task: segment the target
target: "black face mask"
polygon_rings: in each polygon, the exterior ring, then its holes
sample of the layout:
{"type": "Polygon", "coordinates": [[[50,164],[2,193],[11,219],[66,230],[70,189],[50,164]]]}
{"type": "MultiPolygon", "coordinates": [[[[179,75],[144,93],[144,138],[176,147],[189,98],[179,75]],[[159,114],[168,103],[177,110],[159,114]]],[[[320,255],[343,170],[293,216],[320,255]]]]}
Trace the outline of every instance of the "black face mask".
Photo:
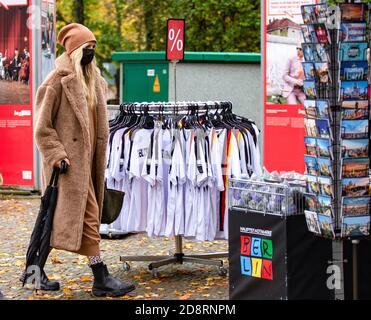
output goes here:
{"type": "Polygon", "coordinates": [[[95,50],[90,48],[83,48],[83,55],[81,60],[81,64],[84,65],[86,65],[92,62],[93,58],[94,58],[95,50]]]}

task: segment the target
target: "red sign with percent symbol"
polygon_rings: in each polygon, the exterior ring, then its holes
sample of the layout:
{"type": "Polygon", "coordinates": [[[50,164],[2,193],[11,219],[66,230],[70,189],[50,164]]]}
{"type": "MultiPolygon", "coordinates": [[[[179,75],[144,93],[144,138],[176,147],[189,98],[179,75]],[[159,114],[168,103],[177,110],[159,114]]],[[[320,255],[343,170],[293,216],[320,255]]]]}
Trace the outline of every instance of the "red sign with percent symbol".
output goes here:
{"type": "Polygon", "coordinates": [[[185,19],[168,19],[167,24],[167,30],[166,53],[166,60],[184,60],[185,28],[185,19]]]}

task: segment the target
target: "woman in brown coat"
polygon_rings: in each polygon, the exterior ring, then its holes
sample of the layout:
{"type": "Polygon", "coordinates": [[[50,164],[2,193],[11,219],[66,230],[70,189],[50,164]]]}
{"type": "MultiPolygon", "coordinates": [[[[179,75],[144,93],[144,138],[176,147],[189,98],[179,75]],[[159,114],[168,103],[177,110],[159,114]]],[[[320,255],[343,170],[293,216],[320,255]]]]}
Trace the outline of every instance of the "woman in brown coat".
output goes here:
{"type": "MultiPolygon", "coordinates": [[[[36,102],[36,113],[35,137],[38,148],[41,154],[42,166],[42,183],[44,191],[51,175],[53,166],[60,167],[63,159],[68,163],[68,172],[59,178],[59,194],[54,218],[51,242],[51,247],[76,253],[87,256],[94,275],[93,295],[102,296],[121,296],[134,289],[133,285],[125,284],[109,275],[107,268],[103,263],[100,257],[99,240],[100,242],[99,228],[101,219],[104,189],[104,178],[105,156],[108,134],[108,124],[105,100],[105,95],[107,86],[105,81],[101,76],[94,59],[96,40],[92,32],[82,24],[72,23],[62,28],[58,36],[58,42],[67,49],[55,62],[56,68],[48,76],[37,91],[36,102]]],[[[42,290],[59,290],[59,284],[48,280],[45,273],[41,280],[42,290]]]]}

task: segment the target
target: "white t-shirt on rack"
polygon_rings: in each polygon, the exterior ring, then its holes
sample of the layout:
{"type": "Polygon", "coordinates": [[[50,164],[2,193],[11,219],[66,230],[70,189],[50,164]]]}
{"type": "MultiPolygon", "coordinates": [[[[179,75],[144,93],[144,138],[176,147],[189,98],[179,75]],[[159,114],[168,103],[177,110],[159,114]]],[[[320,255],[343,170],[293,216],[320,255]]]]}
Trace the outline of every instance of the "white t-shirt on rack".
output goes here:
{"type": "Polygon", "coordinates": [[[133,131],[131,139],[132,139],[132,147],[130,159],[130,165],[128,170],[131,183],[131,198],[130,209],[127,224],[127,228],[128,232],[141,232],[146,230],[147,216],[147,196],[148,192],[147,187],[147,183],[141,176],[146,155],[148,151],[152,129],[138,129],[133,131]]]}

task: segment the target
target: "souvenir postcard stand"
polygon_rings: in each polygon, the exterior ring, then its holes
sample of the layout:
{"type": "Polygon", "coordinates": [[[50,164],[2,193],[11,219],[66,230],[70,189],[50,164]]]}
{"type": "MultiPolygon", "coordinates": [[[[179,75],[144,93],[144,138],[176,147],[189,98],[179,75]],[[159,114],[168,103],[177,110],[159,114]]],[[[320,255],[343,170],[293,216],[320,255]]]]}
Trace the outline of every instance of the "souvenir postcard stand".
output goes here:
{"type": "MultiPolygon", "coordinates": [[[[357,263],[357,246],[360,240],[370,237],[370,185],[369,166],[370,162],[369,153],[369,84],[367,80],[369,74],[366,51],[360,59],[355,58],[360,54],[361,43],[369,49],[370,33],[369,25],[364,40],[356,39],[356,35],[359,30],[361,20],[356,21],[353,26],[342,24],[353,20],[344,21],[346,16],[348,20],[351,15],[345,15],[343,11],[347,8],[340,4],[341,20],[335,27],[326,25],[330,43],[325,44],[328,60],[329,81],[321,82],[317,74],[314,78],[316,94],[308,97],[306,92],[305,108],[317,105],[317,101],[328,101],[329,105],[330,140],[328,156],[330,160],[329,174],[333,183],[326,190],[321,183],[320,176],[322,172],[319,161],[311,163],[312,158],[307,156],[315,149],[317,153],[315,158],[320,157],[317,140],[321,138],[320,128],[314,127],[314,135],[310,131],[313,126],[313,117],[306,108],[305,122],[306,138],[305,136],[306,153],[305,158],[307,179],[307,189],[305,211],[308,230],[320,236],[340,240],[351,240],[353,247],[353,298],[357,299],[358,268],[357,263]],[[326,203],[320,200],[331,195],[331,202],[326,203]],[[348,53],[344,59],[343,52],[345,47],[348,53]],[[361,71],[361,76],[357,75],[357,70],[361,71]],[[353,39],[349,36],[354,30],[353,39]],[[346,69],[344,62],[350,64],[346,69]]],[[[307,44],[303,43],[303,51],[307,44]]],[[[365,11],[368,5],[364,5],[365,11]]]]}
{"type": "Polygon", "coordinates": [[[332,242],[326,239],[313,236],[307,229],[305,218],[303,214],[304,203],[303,194],[305,187],[300,184],[259,181],[236,179],[230,179],[228,192],[229,202],[229,298],[239,300],[267,300],[315,299],[330,300],[334,298],[334,291],[326,287],[326,280],[328,276],[326,272],[328,260],[332,258],[332,242]]]}

